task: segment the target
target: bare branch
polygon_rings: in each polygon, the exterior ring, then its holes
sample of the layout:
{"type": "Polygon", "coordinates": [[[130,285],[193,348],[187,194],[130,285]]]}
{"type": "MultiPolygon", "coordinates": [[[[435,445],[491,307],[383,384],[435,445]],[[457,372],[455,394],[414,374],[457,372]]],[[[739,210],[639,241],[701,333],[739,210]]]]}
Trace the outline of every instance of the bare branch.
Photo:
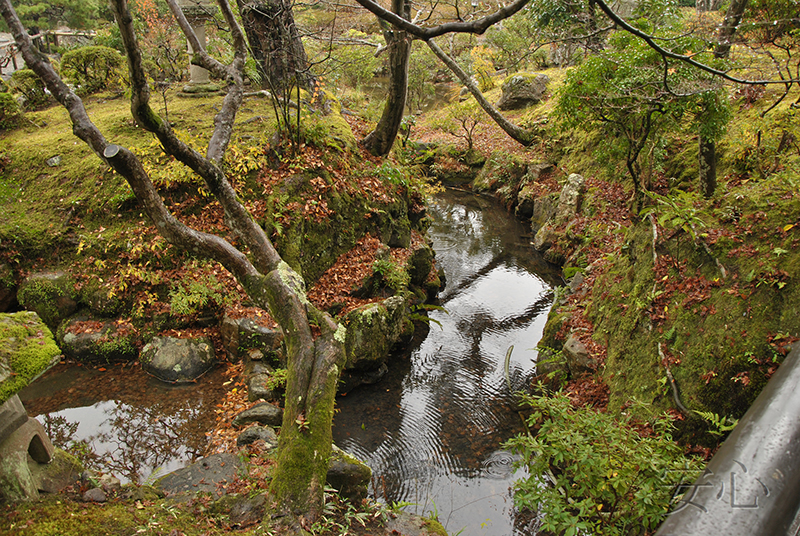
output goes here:
{"type": "Polygon", "coordinates": [[[371,0],[356,0],[356,2],[369,11],[376,15],[379,19],[384,20],[420,39],[427,40],[449,33],[465,33],[482,34],[492,25],[511,16],[520,11],[530,0],[517,0],[511,4],[501,8],[492,14],[472,22],[451,22],[428,28],[423,28],[384,8],[371,0]]]}
{"type": "MultiPolygon", "coordinates": [[[[751,85],[784,84],[786,81],[764,80],[751,80],[739,78],[695,60],[689,56],[672,52],[664,48],[657,43],[657,38],[638,29],[627,22],[613,11],[604,0],[594,0],[597,5],[613,22],[626,31],[645,41],[648,45],[664,57],[684,62],[706,72],[724,79],[738,84],[751,85]]],[[[357,0],[360,2],[365,0],[357,0]]]]}
{"type": "Polygon", "coordinates": [[[459,79],[469,90],[483,110],[514,140],[525,146],[530,145],[531,141],[531,134],[527,131],[509,121],[496,109],[489,103],[467,73],[451,58],[431,39],[426,41],[429,47],[434,53],[459,79]]]}

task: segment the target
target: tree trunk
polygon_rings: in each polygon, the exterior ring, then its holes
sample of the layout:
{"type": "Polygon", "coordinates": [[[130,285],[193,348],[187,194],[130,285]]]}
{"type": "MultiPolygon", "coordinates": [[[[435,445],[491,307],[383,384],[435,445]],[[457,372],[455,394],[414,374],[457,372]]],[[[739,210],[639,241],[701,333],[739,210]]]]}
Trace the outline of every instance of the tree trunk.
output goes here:
{"type": "Polygon", "coordinates": [[[242,23],[250,45],[251,51],[262,77],[262,86],[273,91],[274,94],[287,97],[293,87],[298,87],[311,93],[315,85],[315,80],[308,68],[307,56],[293,17],[291,0],[236,0],[242,17],[242,23]]]}
{"type": "Polygon", "coordinates": [[[717,42],[714,52],[715,58],[726,58],[729,54],[733,39],[740,23],[749,0],[732,0],[719,31],[717,42]]]}
{"type": "Polygon", "coordinates": [[[714,141],[706,139],[701,135],[699,139],[699,158],[700,180],[700,186],[704,197],[709,198],[713,196],[717,185],[716,162],[716,149],[714,141]]]}
{"type": "MultiPolygon", "coordinates": [[[[410,39],[406,32],[396,29],[385,29],[384,34],[389,52],[390,83],[387,98],[382,115],[374,130],[362,140],[362,145],[372,154],[376,156],[385,156],[390,152],[397,134],[404,115],[408,88],[408,66],[411,44],[410,39]]],[[[392,0],[392,12],[407,19],[409,7],[405,0],[392,0]]]]}
{"type": "MultiPolygon", "coordinates": [[[[699,178],[701,190],[705,198],[713,197],[717,185],[716,156],[715,140],[707,138],[700,133],[699,140],[699,178]]],[[[746,8],[748,0],[732,0],[719,31],[718,42],[713,53],[715,57],[721,59],[728,58],[733,38],[746,8]]]]}

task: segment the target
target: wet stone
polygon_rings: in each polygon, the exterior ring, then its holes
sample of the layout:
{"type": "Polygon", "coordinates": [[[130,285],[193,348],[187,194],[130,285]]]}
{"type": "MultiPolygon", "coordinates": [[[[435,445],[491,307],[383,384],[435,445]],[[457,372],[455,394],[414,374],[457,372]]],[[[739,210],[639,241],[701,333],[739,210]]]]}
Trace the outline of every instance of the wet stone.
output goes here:
{"type": "Polygon", "coordinates": [[[98,487],[89,490],[84,493],[82,497],[85,502],[97,502],[99,503],[106,502],[107,498],[106,494],[102,489],[98,487]]]}
{"type": "Polygon", "coordinates": [[[276,448],[278,443],[278,438],[276,432],[271,428],[256,425],[246,429],[237,437],[237,447],[240,447],[251,444],[257,441],[263,441],[266,445],[267,449],[276,448]]]}
{"type": "Polygon", "coordinates": [[[251,402],[262,399],[268,401],[276,400],[278,398],[276,393],[267,387],[267,381],[272,377],[268,374],[253,374],[248,380],[248,400],[251,402]]]}
{"type": "Polygon", "coordinates": [[[236,415],[232,422],[232,426],[242,426],[253,423],[257,423],[266,426],[280,426],[282,422],[283,412],[280,408],[267,402],[263,402],[236,415]]]}
{"type": "Polygon", "coordinates": [[[181,339],[170,337],[154,337],[152,341],[143,348],[140,359],[144,370],[163,381],[177,383],[190,382],[198,378],[214,365],[215,359],[213,346],[207,338],[192,339],[181,339]]]}
{"type": "Polygon", "coordinates": [[[223,486],[233,481],[242,462],[237,456],[229,453],[220,453],[204,458],[193,464],[169,474],[156,481],[155,486],[163,491],[168,495],[189,494],[193,495],[200,492],[210,493],[220,495],[223,486]]]}

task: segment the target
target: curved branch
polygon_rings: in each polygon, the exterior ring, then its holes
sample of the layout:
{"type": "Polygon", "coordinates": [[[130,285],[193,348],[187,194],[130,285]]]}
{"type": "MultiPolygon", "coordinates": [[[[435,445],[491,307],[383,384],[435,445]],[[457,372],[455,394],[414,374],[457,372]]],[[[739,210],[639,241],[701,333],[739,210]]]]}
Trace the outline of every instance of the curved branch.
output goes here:
{"type": "Polygon", "coordinates": [[[166,0],[169,7],[182,31],[190,44],[193,54],[200,65],[213,73],[220,78],[227,79],[230,74],[225,65],[213,58],[206,52],[204,44],[200,42],[182,10],[175,0],[166,0]]]}
{"type": "Polygon", "coordinates": [[[530,145],[532,138],[531,133],[507,120],[501,113],[488,102],[480,90],[474,83],[467,73],[432,40],[427,40],[426,42],[435,55],[450,69],[469,90],[483,110],[513,139],[524,146],[530,145]]]}
{"type": "Polygon", "coordinates": [[[594,0],[598,6],[613,22],[626,31],[643,40],[658,53],[665,57],[681,61],[713,75],[738,84],[751,85],[782,84],[785,81],[759,80],[749,80],[735,77],[723,71],[714,68],[693,59],[689,56],[672,52],[662,47],[657,43],[655,37],[640,30],[630,24],[617,14],[606,4],[605,0],[594,0]]]}
{"type": "MultiPolygon", "coordinates": [[[[136,121],[149,131],[155,134],[161,143],[166,153],[170,154],[203,178],[210,191],[219,201],[226,213],[229,224],[250,248],[255,265],[261,272],[266,273],[274,269],[280,261],[280,257],[261,227],[254,221],[244,206],[240,203],[236,194],[216,160],[205,158],[178,138],[167,123],[160,118],[149,105],[149,88],[142,64],[141,53],[138,47],[132,24],[132,19],[125,0],[112,0],[111,4],[115,14],[128,58],[131,75],[131,110],[136,121]]],[[[241,84],[233,86],[223,105],[223,110],[227,109],[230,114],[229,119],[221,121],[217,115],[214,137],[220,142],[230,138],[230,131],[225,129],[232,128],[233,118],[241,102],[241,84]]]]}
{"type": "Polygon", "coordinates": [[[382,20],[384,20],[418,38],[428,40],[449,33],[465,33],[482,34],[491,26],[517,13],[527,4],[530,0],[517,0],[511,4],[503,7],[491,14],[475,21],[467,22],[451,22],[428,28],[423,28],[384,8],[371,0],[356,0],[356,2],[382,20]]]}

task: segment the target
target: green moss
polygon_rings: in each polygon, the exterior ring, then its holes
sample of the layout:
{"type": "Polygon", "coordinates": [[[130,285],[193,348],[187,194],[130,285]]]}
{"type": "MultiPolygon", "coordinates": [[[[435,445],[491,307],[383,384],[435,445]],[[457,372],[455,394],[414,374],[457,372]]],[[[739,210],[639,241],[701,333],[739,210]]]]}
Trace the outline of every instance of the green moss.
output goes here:
{"type": "Polygon", "coordinates": [[[14,394],[27,385],[53,364],[61,353],[54,340],[50,331],[34,312],[20,312],[11,314],[0,314],[0,403],[4,402],[14,394]]]}

